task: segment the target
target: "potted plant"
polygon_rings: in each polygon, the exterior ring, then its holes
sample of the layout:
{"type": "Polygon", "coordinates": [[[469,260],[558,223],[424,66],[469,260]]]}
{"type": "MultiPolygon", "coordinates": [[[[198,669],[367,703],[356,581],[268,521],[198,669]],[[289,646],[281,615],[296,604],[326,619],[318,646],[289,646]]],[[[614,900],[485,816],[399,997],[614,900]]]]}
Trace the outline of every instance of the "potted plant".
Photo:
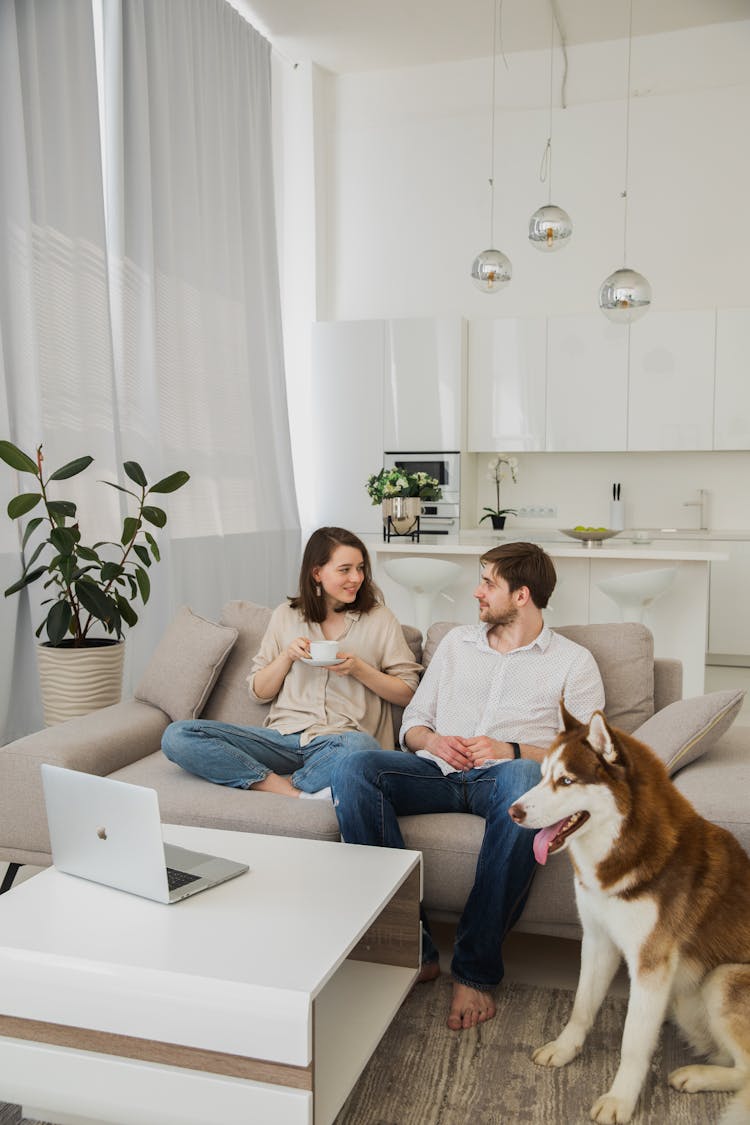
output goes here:
{"type": "Polygon", "coordinates": [[[410,473],[398,468],[383,469],[367,478],[366,488],[373,504],[381,504],[383,523],[387,526],[389,519],[392,528],[398,535],[405,535],[413,530],[420,515],[422,501],[436,501],[443,496],[438,480],[424,472],[410,473]]]}
{"type": "Polygon", "coordinates": [[[516,457],[503,453],[498,455],[488,463],[487,479],[495,483],[496,495],[496,504],[494,508],[486,507],[482,509],[486,514],[481,517],[479,521],[480,525],[486,519],[491,519],[493,529],[499,530],[504,528],[507,514],[516,515],[517,511],[511,508],[500,508],[500,485],[506,476],[505,469],[509,471],[512,481],[517,483],[518,475],[518,462],[516,457]]]}
{"type": "Polygon", "coordinates": [[[146,525],[161,528],[168,522],[165,510],[147,501],[153,495],[172,493],[189,481],[189,473],[180,470],[150,485],[139,463],[128,460],[122,467],[135,489],[104,481],[134,500],[134,513],[125,516],[119,542],[100,540],[87,547],[82,541],[75,502],[50,496],[50,484],[75,477],[92,465],[91,455],[78,458],[45,475],[42,446],[37,447],[35,460],[9,441],[0,440],[0,458],[14,470],[35,477],[36,488],[12,498],[7,507],[8,516],[14,521],[40,510],[27,522],[22,539],[22,551],[29,549],[20,578],[5,591],[6,598],[43,578],[48,595],[41,604],[46,610],[35,636],[47,633],[38,650],[46,725],[120,700],[124,649],[123,632],[139,620],[133,603],[149,601],[150,591],[149,567],[160,560],[158,544],[146,525]],[[69,678],[71,666],[92,689],[90,698],[75,699],[69,678]],[[103,687],[92,683],[92,664],[105,665],[103,687]],[[66,671],[59,671],[62,658],[66,671]]]}

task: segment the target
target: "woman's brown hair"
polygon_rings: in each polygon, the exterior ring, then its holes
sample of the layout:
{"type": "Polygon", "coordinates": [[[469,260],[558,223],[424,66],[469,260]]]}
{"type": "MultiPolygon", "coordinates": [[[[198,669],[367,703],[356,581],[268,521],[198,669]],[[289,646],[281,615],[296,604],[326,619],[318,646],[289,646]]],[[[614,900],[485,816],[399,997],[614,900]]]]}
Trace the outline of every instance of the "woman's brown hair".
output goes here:
{"type": "Polygon", "coordinates": [[[345,546],[355,548],[361,553],[364,566],[364,580],[353,603],[341,607],[341,612],[349,610],[366,614],[383,601],[380,592],[374,583],[368,551],[359,537],[343,528],[333,527],[322,527],[313,532],[305,547],[300,570],[297,595],[288,597],[291,608],[300,610],[305,621],[320,623],[325,619],[327,611],[326,601],[313,575],[314,570],[324,566],[329,562],[336,547],[345,546]]]}

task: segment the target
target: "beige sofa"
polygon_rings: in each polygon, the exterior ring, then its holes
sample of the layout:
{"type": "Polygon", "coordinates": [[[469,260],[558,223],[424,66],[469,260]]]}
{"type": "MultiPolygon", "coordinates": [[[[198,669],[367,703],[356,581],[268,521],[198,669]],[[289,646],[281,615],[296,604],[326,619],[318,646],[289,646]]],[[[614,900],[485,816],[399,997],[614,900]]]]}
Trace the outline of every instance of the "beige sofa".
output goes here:
{"type": "MultiPolygon", "coordinates": [[[[215,786],[185,773],[160,753],[160,738],[170,720],[199,716],[249,724],[260,724],[266,711],[250,699],[245,680],[271,611],[243,601],[227,604],[218,623],[207,622],[183,608],[168,629],[137,688],[136,698],[22,738],[0,749],[0,859],[15,864],[48,865],[51,861],[38,765],[48,762],[156,788],[164,822],[331,840],[339,839],[333,807],[325,801],[306,801],[215,786]]],[[[750,853],[750,729],[737,727],[727,733],[742,703],[742,692],[720,692],[681,702],[681,665],[675,660],[654,659],[651,633],[641,624],[615,624],[570,627],[559,630],[591,649],[599,665],[605,686],[607,714],[610,721],[654,746],[674,772],[674,782],[703,815],[731,830],[750,853]]],[[[432,814],[401,819],[406,844],[424,855],[424,901],[431,918],[453,921],[460,913],[472,883],[484,825],[483,819],[464,814],[432,814]]],[[[580,935],[574,901],[570,864],[560,856],[539,871],[518,929],[569,937],[580,935]]],[[[427,663],[450,623],[432,625],[422,651],[421,634],[405,625],[404,632],[417,658],[427,663]]]]}

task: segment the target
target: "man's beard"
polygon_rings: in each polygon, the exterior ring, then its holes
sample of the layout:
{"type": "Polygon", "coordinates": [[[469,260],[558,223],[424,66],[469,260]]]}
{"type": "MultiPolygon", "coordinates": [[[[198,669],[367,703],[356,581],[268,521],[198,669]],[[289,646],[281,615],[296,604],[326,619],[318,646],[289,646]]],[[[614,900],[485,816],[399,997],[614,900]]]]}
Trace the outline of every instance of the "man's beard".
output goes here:
{"type": "Polygon", "coordinates": [[[501,626],[506,627],[512,624],[517,620],[518,614],[518,609],[513,607],[503,612],[497,612],[493,614],[487,607],[481,620],[491,627],[501,626]]]}

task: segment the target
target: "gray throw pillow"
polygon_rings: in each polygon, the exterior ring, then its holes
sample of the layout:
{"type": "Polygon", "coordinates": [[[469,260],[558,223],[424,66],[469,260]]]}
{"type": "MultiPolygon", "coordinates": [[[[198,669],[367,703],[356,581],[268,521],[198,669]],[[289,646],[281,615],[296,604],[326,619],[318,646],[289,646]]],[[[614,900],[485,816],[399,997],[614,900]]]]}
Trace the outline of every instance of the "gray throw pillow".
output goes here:
{"type": "Polygon", "coordinates": [[[671,774],[706,753],[721,737],[730,726],[740,711],[745,693],[737,688],[706,694],[701,696],[674,702],[655,714],[633,732],[633,737],[651,747],[664,763],[671,774]]]}
{"type": "Polygon", "coordinates": [[[198,717],[238,636],[237,629],[211,622],[193,613],[187,606],[183,606],[167,628],[134,692],[136,699],[152,704],[166,713],[173,722],[198,717]]]}

